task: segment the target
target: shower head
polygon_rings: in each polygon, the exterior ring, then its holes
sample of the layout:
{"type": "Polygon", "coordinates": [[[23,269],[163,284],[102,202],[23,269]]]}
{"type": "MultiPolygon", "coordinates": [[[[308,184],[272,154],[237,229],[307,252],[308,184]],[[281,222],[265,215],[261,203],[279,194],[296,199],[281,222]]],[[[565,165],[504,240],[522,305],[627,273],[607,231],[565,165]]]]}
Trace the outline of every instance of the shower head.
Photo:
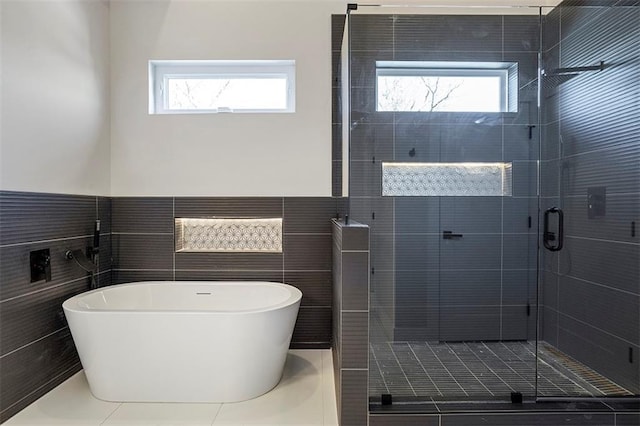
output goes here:
{"type": "Polygon", "coordinates": [[[563,74],[547,74],[543,75],[542,84],[542,89],[553,89],[579,75],[576,73],[565,73],[563,74]]]}

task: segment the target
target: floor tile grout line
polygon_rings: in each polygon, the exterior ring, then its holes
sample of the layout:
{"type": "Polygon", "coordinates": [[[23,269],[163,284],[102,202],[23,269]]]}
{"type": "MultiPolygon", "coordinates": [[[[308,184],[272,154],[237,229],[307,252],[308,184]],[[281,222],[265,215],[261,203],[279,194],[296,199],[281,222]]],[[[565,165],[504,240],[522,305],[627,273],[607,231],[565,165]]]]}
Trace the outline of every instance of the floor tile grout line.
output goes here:
{"type": "Polygon", "coordinates": [[[502,378],[502,376],[498,375],[485,361],[485,360],[478,356],[474,350],[470,347],[469,348],[468,343],[465,343],[465,346],[467,346],[471,352],[484,366],[488,368],[491,373],[499,380],[507,386],[511,391],[515,391],[511,385],[502,378]]]}
{"type": "Polygon", "coordinates": [[[440,358],[435,352],[432,347],[427,343],[429,342],[425,342],[426,347],[427,347],[442,366],[443,367],[445,372],[449,375],[460,389],[464,392],[465,396],[470,396],[467,392],[460,384],[451,373],[447,367],[445,365],[440,358]]]}
{"type": "MultiPolygon", "coordinates": [[[[407,378],[410,384],[411,382],[410,378],[419,380],[424,378],[422,377],[414,377],[410,372],[408,375],[404,367],[406,364],[406,360],[400,361],[400,358],[396,358],[398,359],[400,368],[403,372],[407,378]]],[[[426,371],[415,353],[412,349],[409,341],[395,341],[394,344],[402,344],[407,345],[415,359],[426,374],[426,371]]],[[[436,387],[435,383],[429,376],[428,378],[435,388],[436,387]]],[[[417,397],[419,397],[422,395],[418,395],[418,392],[415,392],[417,397]]],[[[416,388],[411,385],[414,391],[416,388]]],[[[429,399],[433,399],[430,396],[429,399]]]]}
{"type": "MultiPolygon", "coordinates": [[[[570,379],[563,374],[550,364],[540,357],[536,357],[536,354],[530,349],[532,348],[525,347],[526,350],[535,358],[537,362],[542,362],[548,367],[552,370],[555,371],[561,376],[573,382],[574,381],[570,379]]],[[[567,394],[567,391],[563,389],[559,386],[553,381],[547,379],[548,383],[549,382],[558,389],[566,394],[567,394]]],[[[584,387],[583,390],[585,390],[584,387]]]]}
{"type": "MultiPolygon", "coordinates": [[[[543,359],[539,358],[537,358],[538,360],[543,362],[556,372],[561,376],[573,383],[584,391],[588,394],[592,394],[590,392],[581,385],[577,383],[571,378],[568,377],[560,371],[553,366],[548,363],[543,359]]],[[[598,389],[597,389],[600,393],[604,395],[604,393],[598,389]]],[[[554,383],[553,382],[554,386],[559,387],[554,383]]],[[[534,355],[535,356],[536,355],[532,353],[532,355],[534,355]]],[[[562,390],[564,389],[559,388],[562,390]]],[[[526,349],[529,350],[529,348],[526,349]]]]}
{"type": "Polygon", "coordinates": [[[413,348],[409,342],[409,347],[412,353],[425,373],[426,377],[428,378],[431,383],[433,383],[434,387],[440,396],[444,396],[435,382],[431,377],[422,363],[422,362],[417,355],[413,349],[413,348]]]}
{"type": "Polygon", "coordinates": [[[373,343],[370,343],[371,353],[374,359],[376,366],[376,368],[379,374],[382,379],[383,384],[385,387],[387,393],[391,393],[388,386],[384,376],[382,372],[381,368],[376,356],[374,346],[373,348],[373,343]]]}
{"type": "Polygon", "coordinates": [[[122,403],[117,403],[116,407],[112,410],[110,414],[108,414],[106,418],[100,423],[101,426],[104,425],[124,404],[122,403]]]}
{"type": "Polygon", "coordinates": [[[498,386],[494,386],[490,383],[501,383],[511,389],[509,385],[486,363],[476,354],[474,350],[467,345],[466,342],[461,342],[462,347],[456,350],[452,347],[452,351],[459,357],[458,352],[465,355],[465,359],[461,360],[467,369],[470,364],[478,364],[478,368],[483,368],[479,374],[483,377],[486,375],[488,380],[482,380],[470,369],[471,372],[482,385],[490,392],[492,396],[496,396],[494,392],[499,392],[498,386]]]}
{"type": "Polygon", "coordinates": [[[445,343],[447,347],[451,348],[450,349],[456,357],[465,368],[476,380],[478,382],[492,395],[490,396],[495,396],[495,394],[479,379],[478,378],[462,359],[461,359],[456,351],[450,347],[449,343],[445,343]]]}
{"type": "MultiPolygon", "coordinates": [[[[542,377],[538,369],[538,376],[543,378],[556,388],[562,393],[567,394],[567,391],[561,387],[553,381],[546,377],[542,377]]],[[[500,342],[504,347],[516,356],[518,360],[526,364],[527,361],[523,360],[512,350],[502,342],[500,342]]],[[[522,345],[524,349],[532,355],[534,362],[538,362],[538,359],[532,351],[526,345],[522,345]]],[[[539,387],[535,389],[536,394],[539,390],[539,387]]],[[[555,370],[551,365],[550,367],[555,371],[555,370]]],[[[549,365],[548,362],[544,364],[549,365]]],[[[535,375],[535,370],[533,372],[535,375]]]]}
{"type": "MultiPolygon", "coordinates": [[[[539,362],[543,363],[543,365],[554,373],[557,373],[558,376],[567,380],[572,383],[580,389],[586,393],[587,396],[593,394],[587,390],[581,385],[576,382],[571,378],[568,377],[552,365],[543,359],[538,359],[538,363],[539,362]]],[[[571,396],[571,390],[565,389],[556,383],[556,381],[550,379],[549,376],[545,376],[541,373],[539,368],[538,372],[539,376],[543,378],[562,393],[567,396],[571,396]]],[[[604,394],[600,390],[596,388],[596,389],[600,394],[604,394]]]]}
{"type": "Polygon", "coordinates": [[[220,403],[217,410],[211,423],[211,426],[214,426],[216,420],[224,404],[225,403],[220,403]]]}
{"type": "MultiPolygon", "coordinates": [[[[531,383],[522,375],[528,371],[534,378],[536,370],[534,369],[528,368],[528,362],[522,358],[502,341],[498,343],[510,354],[516,358],[518,362],[522,363],[524,367],[522,372],[516,372],[526,383],[530,384],[534,388],[534,394],[537,390],[536,385],[536,380],[534,379],[532,383],[531,383]],[[527,371],[523,370],[527,368],[527,371]]],[[[557,383],[552,382],[545,377],[545,380],[549,381],[550,383],[561,391],[563,392],[565,391],[556,384],[557,383]]],[[[535,356],[532,357],[535,363],[535,356]]],[[[507,362],[503,360],[503,363],[507,364],[507,362]]]]}
{"type": "Polygon", "coordinates": [[[490,352],[494,355],[493,356],[499,360],[510,370],[522,379],[527,385],[531,386],[535,393],[535,386],[533,385],[524,377],[517,371],[513,369],[510,365],[502,360],[492,349],[487,346],[485,342],[482,342],[483,346],[490,352]]]}
{"type": "Polygon", "coordinates": [[[390,342],[387,342],[387,344],[390,348],[391,352],[393,355],[400,368],[405,379],[409,385],[410,388],[415,397],[417,394],[414,389],[409,380],[395,352],[393,347],[390,342]]]}

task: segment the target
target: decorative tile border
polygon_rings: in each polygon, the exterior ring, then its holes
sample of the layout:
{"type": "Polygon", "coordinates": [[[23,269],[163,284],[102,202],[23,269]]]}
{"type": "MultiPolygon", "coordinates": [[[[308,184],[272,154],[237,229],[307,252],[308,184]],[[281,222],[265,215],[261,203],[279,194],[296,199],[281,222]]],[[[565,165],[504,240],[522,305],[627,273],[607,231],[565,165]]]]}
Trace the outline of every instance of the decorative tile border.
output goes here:
{"type": "Polygon", "coordinates": [[[512,196],[512,163],[398,163],[382,162],[382,196],[512,196]]]}
{"type": "Polygon", "coordinates": [[[175,218],[176,252],[255,252],[282,253],[282,218],[252,219],[217,218],[198,219],[192,218],[175,218]]]}

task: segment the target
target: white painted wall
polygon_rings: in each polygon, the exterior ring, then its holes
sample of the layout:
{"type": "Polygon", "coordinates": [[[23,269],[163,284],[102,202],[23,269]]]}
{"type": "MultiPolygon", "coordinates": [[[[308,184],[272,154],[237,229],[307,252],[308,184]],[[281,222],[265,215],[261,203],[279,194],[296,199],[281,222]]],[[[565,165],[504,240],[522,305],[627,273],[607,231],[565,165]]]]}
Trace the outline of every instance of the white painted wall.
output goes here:
{"type": "MultiPolygon", "coordinates": [[[[306,195],[325,196],[331,193],[331,86],[330,15],[345,12],[345,0],[250,1],[188,0],[0,0],[1,33],[0,189],[11,190],[125,196],[130,195],[289,196],[306,195]],[[296,114],[238,115],[148,115],[147,63],[151,59],[295,59],[297,63],[297,110],[296,114]]],[[[528,0],[457,0],[446,4],[473,5],[528,4],[528,0]]],[[[397,3],[443,4],[442,0],[402,0],[397,3]]],[[[537,0],[538,4],[554,5],[559,0],[537,0]]]]}
{"type": "Polygon", "coordinates": [[[79,194],[108,195],[110,191],[109,114],[109,25],[109,6],[107,1],[66,0],[62,1],[2,0],[0,28],[1,51],[0,126],[0,189],[7,190],[79,194]]]}
{"type": "Polygon", "coordinates": [[[331,189],[331,13],[344,13],[344,2],[321,1],[299,2],[265,2],[161,0],[157,1],[114,1],[111,6],[112,126],[112,194],[116,196],[146,195],[221,196],[330,196],[331,189]],[[294,59],[296,63],[296,112],[291,114],[212,114],[148,115],[148,61],[171,59],[294,59]]]}

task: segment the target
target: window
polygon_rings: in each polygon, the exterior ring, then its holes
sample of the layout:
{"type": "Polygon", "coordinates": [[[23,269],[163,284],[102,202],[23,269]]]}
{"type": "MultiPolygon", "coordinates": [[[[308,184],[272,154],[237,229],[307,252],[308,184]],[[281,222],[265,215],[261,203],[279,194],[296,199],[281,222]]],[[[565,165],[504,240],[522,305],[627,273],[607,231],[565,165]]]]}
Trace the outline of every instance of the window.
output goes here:
{"type": "Polygon", "coordinates": [[[278,113],[295,111],[295,61],[291,60],[276,61],[260,60],[250,61],[149,61],[150,87],[150,114],[206,113],[228,112],[233,113],[278,113]]]}
{"type": "Polygon", "coordinates": [[[376,69],[377,111],[398,112],[498,112],[515,111],[517,107],[517,85],[517,63],[437,62],[416,62],[382,61],[377,63],[376,69]]]}

